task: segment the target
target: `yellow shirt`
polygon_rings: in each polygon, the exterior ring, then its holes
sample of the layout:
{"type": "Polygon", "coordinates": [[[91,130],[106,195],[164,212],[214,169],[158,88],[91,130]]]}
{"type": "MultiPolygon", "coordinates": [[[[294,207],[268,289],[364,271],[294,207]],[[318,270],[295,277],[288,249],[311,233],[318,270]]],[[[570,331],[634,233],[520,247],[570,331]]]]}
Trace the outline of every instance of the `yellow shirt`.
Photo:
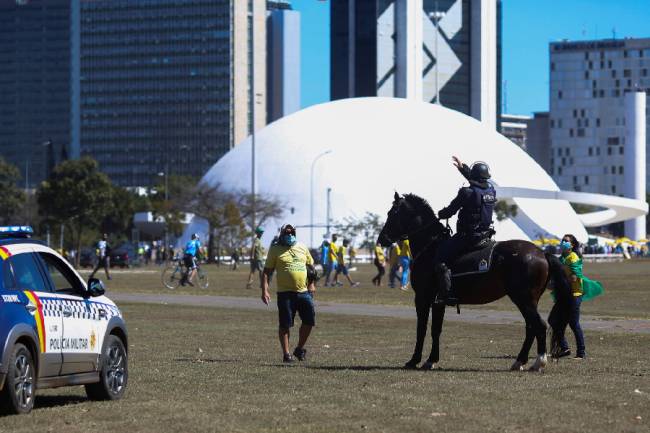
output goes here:
{"type": "Polygon", "coordinates": [[[296,243],[294,246],[290,247],[282,245],[273,245],[269,250],[266,261],[265,268],[270,269],[275,269],[277,276],[277,292],[307,292],[307,272],[306,265],[315,263],[308,249],[300,243],[296,243]]]}
{"type": "MultiPolygon", "coordinates": [[[[571,279],[573,274],[568,266],[565,266],[565,272],[570,282],[573,296],[578,297],[583,295],[583,283],[581,278],[576,277],[575,281],[571,279]]],[[[573,264],[579,261],[580,257],[573,251],[564,258],[567,265],[569,264],[573,264]]]]}
{"type": "Polygon", "coordinates": [[[383,249],[381,246],[375,246],[375,255],[377,259],[380,263],[384,263],[385,261],[385,257],[383,249]]]}
{"type": "Polygon", "coordinates": [[[406,257],[410,259],[412,258],[410,247],[410,244],[408,239],[402,240],[399,257],[406,257]]]}
{"type": "Polygon", "coordinates": [[[343,246],[338,247],[337,256],[338,257],[337,260],[339,264],[344,265],[345,265],[345,258],[347,251],[347,247],[342,245],[343,246]]]}
{"type": "Polygon", "coordinates": [[[389,259],[390,263],[392,266],[397,265],[399,256],[401,251],[400,250],[399,245],[394,245],[396,246],[391,247],[389,254],[389,259]]]}
{"type": "Polygon", "coordinates": [[[330,242],[328,255],[329,255],[330,262],[338,261],[338,248],[337,246],[334,242],[330,242]]]}

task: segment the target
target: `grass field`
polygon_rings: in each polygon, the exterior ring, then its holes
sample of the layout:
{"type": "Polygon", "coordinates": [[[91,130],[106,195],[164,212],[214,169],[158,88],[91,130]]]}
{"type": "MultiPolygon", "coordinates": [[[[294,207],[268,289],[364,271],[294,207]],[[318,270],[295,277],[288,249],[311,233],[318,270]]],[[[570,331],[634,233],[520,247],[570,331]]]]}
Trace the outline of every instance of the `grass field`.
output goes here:
{"type": "Polygon", "coordinates": [[[585,361],[566,360],[549,366],[544,374],[506,371],[519,347],[523,331],[520,326],[491,326],[448,323],[443,334],[441,370],[428,372],[399,370],[410,354],[414,330],[413,320],[322,315],[308,347],[308,362],[287,367],[281,364],[276,335],[276,309],[261,312],[139,304],[122,306],[130,331],[130,382],[126,398],[118,402],[88,402],[81,387],[42,391],[31,415],[0,418],[0,432],[67,432],[105,431],[182,432],[207,431],[242,432],[352,432],[356,431],[397,432],[448,431],[487,432],[650,432],[650,335],[586,334],[590,358],[585,361]]]}
{"type": "MultiPolygon", "coordinates": [[[[584,303],[582,309],[583,314],[611,317],[640,318],[650,319],[650,260],[635,260],[618,263],[585,264],[585,274],[591,278],[601,281],[605,285],[606,294],[592,301],[584,303]]],[[[195,288],[180,288],[172,292],[162,286],[159,267],[142,268],[114,273],[112,281],[106,281],[109,291],[117,291],[137,293],[163,293],[206,294],[228,296],[259,297],[259,289],[245,289],[249,269],[245,266],[237,271],[230,271],[226,265],[218,269],[215,265],[204,265],[210,279],[210,287],[206,290],[195,288]]],[[[370,265],[357,265],[358,271],[351,273],[354,279],[361,282],[361,287],[352,288],[347,285],[335,288],[319,288],[318,299],[327,302],[363,303],[397,305],[412,305],[414,293],[388,288],[386,278],[383,286],[378,288],[369,283],[376,270],[370,265]]],[[[514,306],[507,298],[485,306],[473,306],[465,308],[485,308],[517,311],[514,306]]],[[[549,294],[545,294],[540,303],[541,311],[550,311],[551,302],[549,294]]],[[[98,274],[100,278],[104,277],[103,272],[98,274]]]]}

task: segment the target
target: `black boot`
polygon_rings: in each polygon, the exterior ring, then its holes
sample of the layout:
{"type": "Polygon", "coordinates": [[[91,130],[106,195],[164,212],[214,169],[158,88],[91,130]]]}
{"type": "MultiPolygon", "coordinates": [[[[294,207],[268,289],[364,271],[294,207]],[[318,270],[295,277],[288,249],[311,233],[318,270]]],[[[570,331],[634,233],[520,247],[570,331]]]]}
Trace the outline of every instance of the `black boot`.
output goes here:
{"type": "Polygon", "coordinates": [[[434,301],[434,304],[445,304],[450,306],[454,306],[458,304],[458,300],[452,290],[451,285],[451,271],[444,263],[440,263],[436,268],[436,280],[438,289],[438,293],[434,301]]]}

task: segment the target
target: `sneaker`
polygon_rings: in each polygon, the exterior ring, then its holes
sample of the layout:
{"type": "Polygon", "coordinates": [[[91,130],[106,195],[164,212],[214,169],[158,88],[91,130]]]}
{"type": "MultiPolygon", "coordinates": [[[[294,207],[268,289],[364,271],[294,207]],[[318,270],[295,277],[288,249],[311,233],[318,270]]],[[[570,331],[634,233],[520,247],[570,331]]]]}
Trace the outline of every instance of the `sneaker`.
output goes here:
{"type": "Polygon", "coordinates": [[[574,357],[570,359],[575,360],[583,360],[587,357],[586,356],[585,354],[578,354],[574,357]]]}
{"type": "Polygon", "coordinates": [[[343,285],[344,284],[340,282],[336,282],[335,285],[337,287],[342,287],[343,285]]]}
{"type": "Polygon", "coordinates": [[[351,287],[357,287],[361,284],[358,282],[354,282],[356,283],[351,284],[351,287]]]}
{"type": "Polygon", "coordinates": [[[400,290],[405,291],[405,292],[409,290],[409,286],[407,285],[403,285],[405,286],[401,286],[400,289],[400,290]]]}
{"type": "Polygon", "coordinates": [[[283,363],[293,363],[294,361],[293,357],[289,353],[285,353],[283,357],[283,363]]]}
{"type": "Polygon", "coordinates": [[[566,357],[570,355],[571,355],[571,353],[570,349],[563,349],[558,353],[556,357],[559,358],[566,357]]]}
{"type": "Polygon", "coordinates": [[[306,349],[302,348],[296,347],[293,353],[294,356],[300,361],[304,361],[306,358],[306,349]]]}

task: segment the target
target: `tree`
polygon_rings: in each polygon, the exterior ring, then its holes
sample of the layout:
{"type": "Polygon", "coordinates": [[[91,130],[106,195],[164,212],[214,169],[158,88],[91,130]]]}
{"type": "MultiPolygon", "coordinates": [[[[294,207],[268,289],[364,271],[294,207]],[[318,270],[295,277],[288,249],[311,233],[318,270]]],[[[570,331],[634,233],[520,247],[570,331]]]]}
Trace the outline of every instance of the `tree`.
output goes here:
{"type": "Polygon", "coordinates": [[[113,205],[101,221],[100,228],[103,233],[111,233],[114,237],[113,241],[124,241],[128,239],[133,226],[133,215],[137,212],[149,211],[150,207],[149,199],[145,196],[141,196],[136,193],[119,186],[112,186],[112,201],[113,205]]]}
{"type": "Polygon", "coordinates": [[[369,212],[368,211],[362,219],[358,219],[350,217],[346,218],[343,223],[335,225],[340,234],[345,238],[354,239],[358,236],[362,236],[360,248],[366,248],[371,252],[374,248],[379,234],[384,224],[379,215],[369,212]]]}
{"type": "Polygon", "coordinates": [[[182,235],[184,217],[194,198],[193,196],[196,191],[195,186],[198,182],[194,177],[188,176],[170,175],[167,179],[160,177],[159,181],[149,192],[149,197],[151,206],[151,210],[154,217],[161,216],[165,219],[166,225],[168,232],[176,236],[182,235]]]}
{"type": "Polygon", "coordinates": [[[108,177],[99,171],[97,162],[90,157],[84,157],[78,160],[68,160],[55,167],[49,178],[40,185],[37,191],[37,200],[39,207],[39,212],[47,222],[57,224],[65,224],[72,234],[73,244],[77,251],[75,262],[78,264],[82,236],[86,231],[99,229],[101,223],[113,207],[113,188],[108,177]]]}
{"type": "Polygon", "coordinates": [[[507,200],[498,200],[496,205],[494,209],[495,214],[498,221],[501,221],[509,217],[513,217],[517,216],[518,208],[516,204],[512,204],[507,200]]]}
{"type": "Polygon", "coordinates": [[[21,177],[18,168],[13,165],[8,163],[0,156],[0,224],[15,224],[19,223],[23,224],[26,222],[16,220],[26,202],[26,194],[17,187],[17,182],[21,177]]]}

